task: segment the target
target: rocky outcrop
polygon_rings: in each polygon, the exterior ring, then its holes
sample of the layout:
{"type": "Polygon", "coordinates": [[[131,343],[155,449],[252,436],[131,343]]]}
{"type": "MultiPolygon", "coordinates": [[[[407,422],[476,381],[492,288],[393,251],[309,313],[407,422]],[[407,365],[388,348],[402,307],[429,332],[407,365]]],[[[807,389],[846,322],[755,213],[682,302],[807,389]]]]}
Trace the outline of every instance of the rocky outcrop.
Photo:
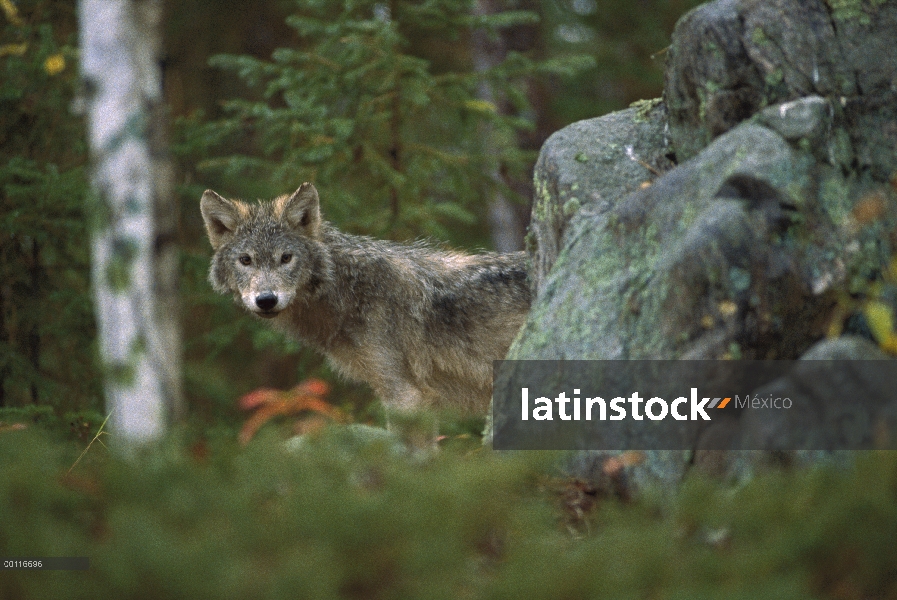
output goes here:
{"type": "Polygon", "coordinates": [[[635,107],[597,119],[575,123],[553,134],[543,146],[536,169],[536,188],[530,232],[527,238],[527,245],[534,260],[532,282],[540,290],[557,257],[570,222],[602,214],[614,206],[619,199],[650,180],[656,174],[672,168],[664,131],[665,123],[663,103],[657,100],[642,102],[635,107]]]}
{"type": "MultiPolygon", "coordinates": [[[[812,347],[853,324],[846,319],[858,295],[874,281],[892,286],[881,276],[897,246],[897,202],[892,185],[897,160],[897,3],[881,1],[719,0],[697,8],[679,21],[670,47],[664,98],[596,119],[577,123],[553,135],[542,149],[535,176],[537,190],[530,241],[537,298],[528,321],[509,352],[510,359],[800,358],[812,347]]],[[[657,453],[638,469],[646,478],[677,480],[695,455],[657,453]]],[[[587,473],[595,461],[584,455],[577,458],[578,471],[587,473]]]]}
{"type": "Polygon", "coordinates": [[[897,168],[897,105],[894,86],[897,79],[897,4],[886,0],[723,0],[702,5],[679,21],[673,37],[665,81],[665,99],[668,107],[671,143],[680,162],[696,155],[714,139],[765,108],[800,98],[819,96],[830,100],[836,155],[827,158],[858,172],[868,171],[875,180],[886,180],[897,168]]]}

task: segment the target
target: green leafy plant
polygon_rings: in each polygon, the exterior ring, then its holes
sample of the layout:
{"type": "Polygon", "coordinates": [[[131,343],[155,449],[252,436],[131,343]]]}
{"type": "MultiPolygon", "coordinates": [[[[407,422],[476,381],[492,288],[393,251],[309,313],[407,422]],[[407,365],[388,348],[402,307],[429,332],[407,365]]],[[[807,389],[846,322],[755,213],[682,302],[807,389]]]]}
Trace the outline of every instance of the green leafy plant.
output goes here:
{"type": "MultiPolygon", "coordinates": [[[[350,427],[326,427],[290,450],[274,432],[264,430],[243,448],[231,436],[176,430],[152,450],[125,462],[95,443],[74,466],[82,449],[50,438],[37,427],[0,432],[0,514],[15,517],[0,519],[0,554],[4,557],[87,556],[91,568],[76,573],[5,570],[0,580],[0,597],[28,599],[117,598],[531,598],[897,598],[897,456],[892,452],[855,453],[853,468],[821,464],[812,470],[763,472],[737,486],[693,476],[674,494],[621,501],[581,482],[545,477],[549,457],[532,453],[442,452],[425,460],[396,450],[388,439],[353,437],[350,427]]],[[[622,467],[634,457],[621,456],[608,472],[622,467]]]]}
{"type": "Polygon", "coordinates": [[[475,228],[496,188],[508,196],[515,195],[496,173],[519,173],[533,157],[519,148],[516,134],[532,125],[524,116],[528,106],[521,79],[538,72],[569,72],[575,61],[538,62],[514,52],[498,65],[477,72],[468,57],[440,70],[413,40],[441,41],[456,51],[469,52],[469,38],[475,27],[493,31],[535,21],[535,13],[514,10],[487,16],[472,16],[472,3],[462,0],[435,0],[427,3],[396,1],[385,3],[368,0],[339,4],[321,1],[296,3],[296,12],[286,21],[297,32],[296,46],[275,51],[270,62],[247,56],[214,56],[211,64],[237,73],[244,82],[263,95],[259,100],[236,99],[225,102],[228,117],[208,123],[195,132],[213,146],[228,143],[244,151],[202,161],[200,169],[223,172],[233,191],[287,193],[307,179],[319,185],[328,218],[355,232],[405,239],[422,235],[469,243],[473,239],[458,230],[475,228]],[[508,115],[478,93],[484,85],[513,108],[508,115]]]}
{"type": "Polygon", "coordinates": [[[89,291],[89,248],[84,212],[87,187],[83,166],[86,160],[82,121],[70,111],[78,83],[75,46],[75,4],[25,1],[1,3],[5,18],[0,33],[0,206],[0,350],[0,406],[19,406],[34,402],[46,403],[61,411],[95,408],[100,404],[94,348],[94,326],[89,291]]]}

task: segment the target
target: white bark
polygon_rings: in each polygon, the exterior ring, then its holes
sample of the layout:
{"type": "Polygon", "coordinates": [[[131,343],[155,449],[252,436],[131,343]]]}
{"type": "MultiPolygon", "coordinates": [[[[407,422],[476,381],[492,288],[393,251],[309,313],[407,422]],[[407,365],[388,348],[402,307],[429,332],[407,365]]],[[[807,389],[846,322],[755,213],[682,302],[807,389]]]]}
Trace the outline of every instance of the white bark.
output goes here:
{"type": "Polygon", "coordinates": [[[107,410],[113,412],[109,422],[115,440],[123,449],[158,438],[163,433],[168,412],[163,382],[172,357],[165,354],[165,344],[158,325],[154,293],[153,245],[155,233],[153,210],[156,173],[148,133],[152,106],[162,101],[161,78],[156,59],[157,36],[152,33],[161,16],[161,3],[156,0],[80,0],[81,69],[86,84],[89,140],[93,160],[92,183],[95,196],[92,253],[94,297],[98,322],[100,353],[106,369],[105,387],[107,410]]]}

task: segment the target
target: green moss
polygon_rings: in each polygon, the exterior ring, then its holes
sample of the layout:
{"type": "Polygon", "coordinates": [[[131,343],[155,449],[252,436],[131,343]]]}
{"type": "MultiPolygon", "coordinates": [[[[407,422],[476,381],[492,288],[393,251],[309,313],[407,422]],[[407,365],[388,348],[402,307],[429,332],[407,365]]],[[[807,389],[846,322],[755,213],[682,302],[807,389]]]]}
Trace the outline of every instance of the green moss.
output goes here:
{"type": "Polygon", "coordinates": [[[535,222],[549,223],[554,204],[546,181],[538,176],[538,171],[534,177],[535,194],[533,208],[532,220],[535,222]]]}
{"type": "Polygon", "coordinates": [[[751,38],[754,44],[760,46],[764,46],[770,44],[770,40],[763,29],[758,26],[753,29],[751,33],[751,38]]]}
{"type": "Polygon", "coordinates": [[[579,199],[575,197],[570,197],[564,204],[562,208],[562,212],[565,217],[571,217],[579,211],[581,207],[579,199]]]}
{"type": "Polygon", "coordinates": [[[769,73],[765,77],[765,82],[768,86],[773,87],[777,86],[783,82],[784,76],[782,69],[778,68],[769,73]]]}
{"type": "Polygon", "coordinates": [[[678,231],[683,232],[694,223],[699,213],[698,206],[694,203],[686,203],[677,222],[678,231]]]}
{"type": "Polygon", "coordinates": [[[837,175],[833,175],[825,179],[821,184],[819,200],[832,223],[836,225],[842,225],[847,218],[852,207],[849,196],[849,185],[845,179],[837,175]]]}
{"type": "Polygon", "coordinates": [[[530,228],[524,236],[524,245],[525,249],[530,256],[534,255],[537,248],[537,243],[535,235],[533,231],[530,228]]]}
{"type": "MultiPolygon", "coordinates": [[[[863,0],[825,0],[832,12],[832,17],[839,21],[848,21],[855,20],[863,25],[867,25],[871,23],[871,17],[868,11],[864,9],[864,4],[863,0]]],[[[874,7],[884,4],[887,0],[870,0],[869,4],[874,7]]]]}
{"type": "Polygon", "coordinates": [[[717,82],[708,79],[705,83],[703,87],[707,90],[708,93],[715,93],[721,90],[722,86],[717,82]]]}
{"type": "Polygon", "coordinates": [[[667,336],[666,329],[660,321],[664,314],[664,308],[670,297],[671,288],[669,280],[664,277],[660,282],[645,286],[639,293],[638,298],[641,304],[641,313],[638,318],[632,319],[629,330],[635,343],[629,353],[631,358],[642,358],[646,356],[655,356],[663,350],[669,347],[670,341],[667,336]],[[647,319],[642,315],[655,315],[658,321],[647,319]]]}
{"type": "Polygon", "coordinates": [[[850,166],[854,156],[853,149],[849,134],[842,128],[837,128],[832,132],[829,150],[834,164],[845,168],[850,166]]]}
{"type": "Polygon", "coordinates": [[[705,53],[712,56],[718,60],[723,56],[723,50],[716,43],[712,41],[706,40],[703,44],[703,49],[705,53]]]}
{"type": "Polygon", "coordinates": [[[706,121],[708,105],[711,97],[723,88],[718,83],[708,79],[702,86],[698,86],[696,89],[699,99],[699,120],[702,124],[706,121]]]}
{"type": "Polygon", "coordinates": [[[633,102],[629,106],[637,109],[633,118],[634,122],[639,123],[645,123],[650,120],[649,115],[654,109],[663,103],[663,98],[653,98],[655,99],[640,100],[633,102]]]}
{"type": "Polygon", "coordinates": [[[732,360],[740,360],[743,356],[742,350],[740,344],[734,341],[729,344],[728,351],[729,355],[732,360]]]}

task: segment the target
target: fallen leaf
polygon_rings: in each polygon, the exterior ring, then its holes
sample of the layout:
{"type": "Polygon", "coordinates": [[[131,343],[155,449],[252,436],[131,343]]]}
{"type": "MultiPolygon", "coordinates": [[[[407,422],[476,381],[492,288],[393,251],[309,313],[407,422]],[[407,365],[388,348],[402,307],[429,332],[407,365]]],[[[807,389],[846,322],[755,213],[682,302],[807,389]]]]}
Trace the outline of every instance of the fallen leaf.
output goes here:
{"type": "Polygon", "coordinates": [[[317,379],[309,379],[286,391],[263,388],[250,392],[239,399],[238,404],[242,410],[256,410],[243,425],[239,434],[240,444],[246,445],[262,426],[274,417],[284,415],[297,415],[307,411],[317,413],[338,421],[345,421],[345,415],[338,409],[323,399],[330,391],[330,386],[324,381],[317,379]]]}

